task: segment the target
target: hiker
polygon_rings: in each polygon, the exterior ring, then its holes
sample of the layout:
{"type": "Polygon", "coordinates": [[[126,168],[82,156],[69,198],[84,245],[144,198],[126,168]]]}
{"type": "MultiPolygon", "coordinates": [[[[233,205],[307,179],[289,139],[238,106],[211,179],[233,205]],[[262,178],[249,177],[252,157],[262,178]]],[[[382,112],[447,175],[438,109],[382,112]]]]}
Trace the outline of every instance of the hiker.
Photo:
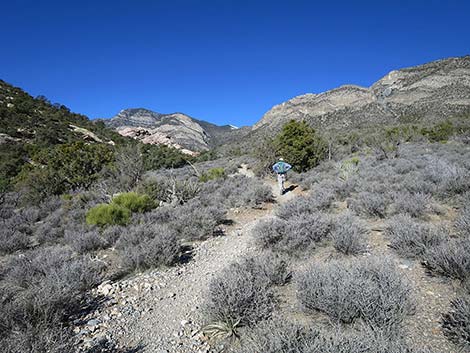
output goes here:
{"type": "Polygon", "coordinates": [[[285,162],[283,158],[279,158],[279,161],[272,166],[272,168],[277,175],[278,183],[280,191],[280,194],[283,195],[286,191],[284,187],[284,183],[286,180],[286,174],[292,167],[291,165],[285,162]]]}

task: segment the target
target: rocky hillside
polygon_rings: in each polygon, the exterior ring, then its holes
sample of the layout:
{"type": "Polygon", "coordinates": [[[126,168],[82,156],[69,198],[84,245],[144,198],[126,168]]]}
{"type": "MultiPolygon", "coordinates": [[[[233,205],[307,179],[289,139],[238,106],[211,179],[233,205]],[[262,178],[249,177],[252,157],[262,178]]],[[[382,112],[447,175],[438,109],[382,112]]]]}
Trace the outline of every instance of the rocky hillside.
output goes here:
{"type": "Polygon", "coordinates": [[[178,148],[189,154],[194,152],[207,150],[211,147],[222,142],[231,135],[235,128],[229,125],[223,126],[219,126],[203,121],[195,119],[182,113],[163,114],[140,108],[123,110],[117,115],[111,119],[104,121],[106,125],[115,129],[122,135],[129,136],[149,144],[162,144],[178,148]]]}
{"type": "Polygon", "coordinates": [[[13,141],[21,143],[38,144],[46,146],[82,140],[90,142],[104,142],[113,144],[118,140],[124,139],[110,129],[106,129],[102,124],[89,120],[86,116],[71,112],[66,106],[57,103],[53,104],[43,96],[33,97],[21,89],[13,86],[4,81],[0,80],[0,144],[13,141]]]}
{"type": "Polygon", "coordinates": [[[319,94],[305,94],[275,106],[265,114],[259,122],[254,125],[253,129],[267,128],[277,130],[290,119],[305,120],[317,127],[325,127],[342,128],[351,126],[358,127],[375,124],[418,121],[424,118],[428,121],[436,121],[457,115],[468,114],[470,110],[470,56],[440,60],[419,66],[396,70],[391,72],[368,88],[352,85],[347,85],[319,94]]]}

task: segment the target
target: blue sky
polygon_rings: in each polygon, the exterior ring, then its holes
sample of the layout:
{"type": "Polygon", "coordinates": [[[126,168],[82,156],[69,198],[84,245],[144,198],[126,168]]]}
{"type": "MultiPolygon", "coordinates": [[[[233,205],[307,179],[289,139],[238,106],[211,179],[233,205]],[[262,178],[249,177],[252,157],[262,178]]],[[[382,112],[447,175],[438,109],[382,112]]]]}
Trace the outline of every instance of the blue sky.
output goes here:
{"type": "Polygon", "coordinates": [[[442,58],[470,54],[470,1],[299,1],[216,0],[209,1],[157,0],[33,1],[11,0],[2,2],[2,32],[0,44],[0,78],[24,89],[34,96],[43,95],[91,118],[112,116],[124,108],[143,107],[164,113],[179,111],[217,124],[249,125],[255,122],[274,105],[303,93],[317,93],[348,83],[368,86],[393,69],[415,65],[442,58]]]}

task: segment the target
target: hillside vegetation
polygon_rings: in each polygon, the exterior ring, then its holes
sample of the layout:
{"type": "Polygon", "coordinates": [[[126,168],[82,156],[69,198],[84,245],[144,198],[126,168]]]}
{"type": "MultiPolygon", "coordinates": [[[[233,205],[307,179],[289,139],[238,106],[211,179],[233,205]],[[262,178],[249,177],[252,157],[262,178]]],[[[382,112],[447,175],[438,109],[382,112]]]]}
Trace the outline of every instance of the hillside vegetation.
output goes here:
{"type": "Polygon", "coordinates": [[[73,113],[65,106],[51,103],[44,97],[34,98],[22,90],[0,80],[0,194],[15,189],[21,191],[25,201],[37,203],[52,195],[59,195],[81,189],[87,189],[99,179],[105,179],[107,175],[119,173],[134,173],[138,176],[125,176],[131,178],[137,177],[146,170],[151,170],[167,167],[180,167],[188,162],[206,158],[207,153],[197,158],[188,156],[171,147],[156,145],[143,145],[132,139],[123,137],[114,131],[105,127],[102,121],[91,121],[85,116],[73,113]],[[140,155],[136,157],[140,162],[135,162],[136,154],[140,155]]]}

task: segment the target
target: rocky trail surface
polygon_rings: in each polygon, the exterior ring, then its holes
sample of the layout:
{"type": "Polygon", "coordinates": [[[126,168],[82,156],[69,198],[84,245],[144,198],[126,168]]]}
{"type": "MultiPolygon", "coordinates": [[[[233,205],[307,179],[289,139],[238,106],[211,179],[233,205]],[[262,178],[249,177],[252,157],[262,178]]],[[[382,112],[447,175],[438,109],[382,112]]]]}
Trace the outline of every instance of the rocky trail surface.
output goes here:
{"type": "MultiPolygon", "coordinates": [[[[225,227],[223,236],[214,237],[194,245],[191,259],[186,263],[173,268],[152,270],[115,282],[105,281],[95,291],[96,296],[103,299],[100,308],[92,312],[78,322],[75,330],[78,336],[82,336],[82,347],[103,346],[112,341],[118,352],[153,352],[158,353],[219,352],[223,350],[223,346],[211,347],[205,339],[200,330],[204,322],[200,308],[206,297],[210,282],[225,266],[250,254],[256,250],[252,242],[251,231],[258,221],[272,217],[276,206],[296,197],[301,191],[297,189],[280,196],[274,179],[265,182],[272,186],[276,204],[266,204],[258,209],[231,209],[227,217],[234,223],[225,227]]],[[[239,172],[248,176],[254,176],[244,165],[239,172]]]]}

